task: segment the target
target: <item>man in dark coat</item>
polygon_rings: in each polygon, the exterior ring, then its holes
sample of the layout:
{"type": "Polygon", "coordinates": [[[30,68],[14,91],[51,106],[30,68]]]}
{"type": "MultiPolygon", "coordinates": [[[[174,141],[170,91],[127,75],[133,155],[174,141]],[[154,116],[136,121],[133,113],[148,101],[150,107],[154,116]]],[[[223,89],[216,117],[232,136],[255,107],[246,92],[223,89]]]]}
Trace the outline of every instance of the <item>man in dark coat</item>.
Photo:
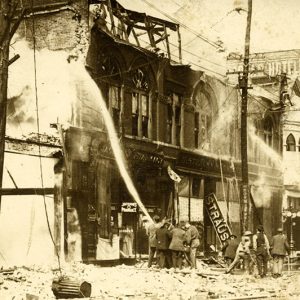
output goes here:
{"type": "Polygon", "coordinates": [[[239,245],[238,241],[237,240],[237,236],[233,234],[232,234],[226,242],[225,240],[224,246],[223,244],[222,250],[224,254],[224,258],[226,262],[226,263],[229,267],[230,265],[233,261],[236,255],[236,251],[239,245]]]}
{"type": "Polygon", "coordinates": [[[185,248],[184,249],[184,244],[186,241],[186,233],[184,229],[185,227],[185,222],[181,221],[180,221],[178,225],[170,231],[169,235],[171,239],[171,242],[169,248],[172,252],[172,264],[175,269],[177,268],[182,269],[182,265],[185,248]]]}
{"type": "Polygon", "coordinates": [[[287,251],[289,253],[290,249],[289,244],[288,244],[286,235],[283,234],[283,232],[282,228],[278,228],[277,230],[277,234],[273,237],[270,244],[271,252],[273,259],[273,277],[276,278],[282,276],[282,272],[284,259],[287,251]]]}
{"type": "Polygon", "coordinates": [[[163,226],[166,220],[164,218],[160,223],[160,217],[156,215],[153,218],[154,223],[148,226],[147,232],[149,239],[149,252],[148,265],[149,269],[152,265],[152,262],[154,258],[156,252],[157,242],[156,237],[156,233],[157,229],[163,226]]]}
{"type": "Polygon", "coordinates": [[[258,225],[257,229],[257,233],[253,236],[253,249],[255,253],[256,257],[258,272],[260,276],[262,278],[266,276],[268,269],[268,260],[270,256],[269,248],[270,249],[268,238],[264,232],[264,229],[262,225],[258,225]]]}
{"type": "Polygon", "coordinates": [[[166,222],[162,227],[156,230],[156,241],[157,239],[156,247],[158,262],[159,268],[170,267],[171,267],[172,263],[171,264],[171,259],[169,247],[170,244],[169,229],[168,229],[170,225],[166,222]]]}

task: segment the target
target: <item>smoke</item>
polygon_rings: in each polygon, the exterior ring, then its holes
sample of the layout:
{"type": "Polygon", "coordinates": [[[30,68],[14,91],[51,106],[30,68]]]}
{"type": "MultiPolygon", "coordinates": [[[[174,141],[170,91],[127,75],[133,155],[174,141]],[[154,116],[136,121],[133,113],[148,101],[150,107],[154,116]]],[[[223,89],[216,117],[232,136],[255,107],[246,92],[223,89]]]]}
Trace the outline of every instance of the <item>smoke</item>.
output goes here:
{"type": "Polygon", "coordinates": [[[259,177],[254,183],[251,190],[255,204],[257,208],[269,208],[271,203],[272,193],[272,192],[266,180],[266,175],[263,173],[259,175],[259,177]]]}
{"type": "Polygon", "coordinates": [[[26,135],[32,132],[37,132],[37,108],[38,106],[40,133],[55,134],[54,130],[50,128],[50,123],[57,123],[57,121],[63,124],[70,124],[72,115],[72,109],[76,99],[76,92],[71,76],[70,67],[67,61],[68,53],[63,51],[50,51],[46,49],[36,52],[36,64],[34,61],[34,53],[25,41],[19,41],[14,44],[14,51],[20,55],[20,58],[9,67],[8,92],[8,107],[7,130],[7,135],[18,137],[22,135],[26,135]]]}
{"type": "Polygon", "coordinates": [[[275,167],[276,167],[281,170],[282,170],[283,167],[282,160],[281,156],[272,148],[263,141],[260,137],[256,135],[255,131],[255,127],[253,125],[249,124],[248,127],[249,128],[248,132],[248,136],[253,144],[254,146],[258,147],[259,151],[264,154],[267,158],[271,160],[275,167]]]}

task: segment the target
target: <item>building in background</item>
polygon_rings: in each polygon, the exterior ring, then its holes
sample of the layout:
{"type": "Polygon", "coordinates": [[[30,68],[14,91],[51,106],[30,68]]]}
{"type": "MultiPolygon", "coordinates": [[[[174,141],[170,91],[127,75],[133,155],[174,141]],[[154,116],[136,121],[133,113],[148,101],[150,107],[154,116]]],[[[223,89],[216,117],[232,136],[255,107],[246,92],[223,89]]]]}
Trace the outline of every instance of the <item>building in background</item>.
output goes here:
{"type": "MultiPolygon", "coordinates": [[[[278,136],[280,145],[280,151],[277,150],[277,154],[273,153],[277,158],[280,163],[279,165],[283,173],[283,198],[280,207],[283,225],[289,239],[291,246],[297,253],[300,249],[298,234],[300,229],[299,221],[300,211],[299,204],[300,206],[299,189],[300,185],[298,168],[299,158],[299,95],[300,97],[299,88],[300,56],[300,49],[259,53],[251,54],[250,67],[252,71],[251,80],[253,88],[250,92],[252,95],[258,97],[256,101],[269,98],[273,103],[269,110],[265,110],[263,114],[279,118],[278,136]]],[[[242,70],[242,65],[241,56],[233,53],[228,58],[228,65],[231,70],[242,70]]],[[[272,128],[266,124],[266,127],[272,128]]],[[[272,130],[267,131],[272,132],[272,130]]]]}

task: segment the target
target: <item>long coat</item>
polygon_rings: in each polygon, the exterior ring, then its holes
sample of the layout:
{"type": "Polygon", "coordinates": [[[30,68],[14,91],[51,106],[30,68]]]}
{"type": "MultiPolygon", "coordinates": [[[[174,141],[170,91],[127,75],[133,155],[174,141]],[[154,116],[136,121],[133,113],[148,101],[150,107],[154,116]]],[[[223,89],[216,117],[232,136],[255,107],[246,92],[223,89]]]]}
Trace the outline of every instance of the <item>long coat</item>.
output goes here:
{"type": "Polygon", "coordinates": [[[170,242],[169,231],[167,228],[163,227],[162,227],[158,229],[157,229],[156,233],[156,237],[157,243],[156,242],[157,248],[157,249],[161,250],[165,250],[169,249],[170,242]]]}
{"type": "Polygon", "coordinates": [[[176,251],[184,251],[184,244],[186,241],[186,235],[185,231],[181,228],[175,228],[170,231],[169,235],[172,239],[170,244],[169,249],[176,251]]]}
{"type": "Polygon", "coordinates": [[[272,255],[276,255],[285,256],[286,252],[290,249],[289,245],[287,241],[287,237],[283,234],[278,234],[274,236],[273,237],[270,244],[271,252],[272,255]]]}
{"type": "Polygon", "coordinates": [[[156,247],[157,245],[156,233],[157,229],[161,227],[164,224],[161,222],[157,223],[154,223],[150,225],[149,226],[147,230],[149,238],[149,247],[156,247]]]}

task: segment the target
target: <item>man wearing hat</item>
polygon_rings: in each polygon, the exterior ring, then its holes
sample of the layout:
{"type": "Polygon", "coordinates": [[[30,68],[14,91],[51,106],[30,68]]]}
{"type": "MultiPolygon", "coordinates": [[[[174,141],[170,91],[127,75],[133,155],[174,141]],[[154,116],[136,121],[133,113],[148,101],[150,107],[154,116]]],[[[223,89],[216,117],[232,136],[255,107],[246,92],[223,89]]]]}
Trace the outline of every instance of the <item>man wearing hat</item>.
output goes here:
{"type": "Polygon", "coordinates": [[[258,272],[261,278],[265,277],[267,273],[268,267],[268,259],[270,256],[269,248],[270,250],[270,248],[268,239],[264,232],[264,229],[262,225],[258,225],[257,228],[257,232],[253,237],[253,250],[255,251],[258,270],[258,272]]]}
{"type": "Polygon", "coordinates": [[[287,251],[289,255],[290,248],[288,243],[286,235],[283,234],[283,232],[282,228],[278,228],[277,230],[277,234],[273,237],[270,244],[271,252],[273,259],[273,277],[276,278],[282,276],[282,272],[284,259],[287,251]]]}
{"type": "Polygon", "coordinates": [[[149,250],[148,265],[149,269],[152,265],[152,262],[154,258],[156,251],[157,244],[156,233],[157,229],[162,227],[164,224],[166,220],[166,218],[163,219],[161,223],[160,221],[160,217],[156,215],[153,218],[154,223],[150,225],[149,226],[147,232],[149,239],[149,250]]]}
{"type": "Polygon", "coordinates": [[[237,240],[237,236],[233,234],[225,241],[225,242],[222,247],[222,251],[224,254],[224,258],[228,266],[232,263],[236,255],[237,247],[238,249],[239,244],[237,240]]]}
{"type": "Polygon", "coordinates": [[[236,255],[234,260],[228,268],[225,273],[230,273],[233,268],[239,263],[240,259],[243,259],[244,268],[246,272],[250,274],[252,273],[252,269],[253,263],[250,251],[252,246],[251,237],[253,232],[249,231],[245,231],[245,232],[242,237],[236,252],[236,255]]]}

